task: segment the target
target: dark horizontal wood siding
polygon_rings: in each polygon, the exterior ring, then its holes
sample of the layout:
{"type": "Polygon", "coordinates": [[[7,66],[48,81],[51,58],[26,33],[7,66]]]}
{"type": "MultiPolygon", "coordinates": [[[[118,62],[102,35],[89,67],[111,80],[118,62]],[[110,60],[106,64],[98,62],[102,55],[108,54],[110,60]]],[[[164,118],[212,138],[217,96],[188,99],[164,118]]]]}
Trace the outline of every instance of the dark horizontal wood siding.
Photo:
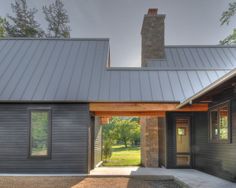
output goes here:
{"type": "Polygon", "coordinates": [[[95,121],[94,138],[94,166],[95,168],[97,164],[102,161],[102,126],[100,124],[100,119],[99,117],[95,117],[95,121]]]}
{"type": "Polygon", "coordinates": [[[194,118],[195,124],[194,130],[195,134],[195,168],[206,172],[232,181],[236,181],[236,100],[231,100],[231,123],[232,127],[231,131],[232,135],[232,143],[210,143],[208,135],[209,135],[208,126],[208,115],[206,112],[204,115],[200,114],[195,114],[194,118]]]}
{"type": "Polygon", "coordinates": [[[175,153],[176,149],[175,142],[176,144],[175,139],[174,122],[173,118],[174,118],[172,113],[167,113],[166,118],[166,145],[166,152],[167,150],[166,157],[167,161],[166,162],[166,167],[169,168],[174,168],[176,167],[175,163],[175,153]]]}
{"type": "Polygon", "coordinates": [[[88,173],[88,127],[90,122],[88,104],[51,104],[53,105],[45,104],[0,104],[0,173],[88,173]],[[47,107],[51,108],[52,116],[52,138],[51,159],[28,159],[29,145],[29,117],[28,108],[37,108],[39,107],[47,107]]]}
{"type": "Polygon", "coordinates": [[[158,135],[159,151],[159,162],[160,166],[166,166],[166,127],[165,118],[163,117],[159,117],[158,120],[158,135]]]}

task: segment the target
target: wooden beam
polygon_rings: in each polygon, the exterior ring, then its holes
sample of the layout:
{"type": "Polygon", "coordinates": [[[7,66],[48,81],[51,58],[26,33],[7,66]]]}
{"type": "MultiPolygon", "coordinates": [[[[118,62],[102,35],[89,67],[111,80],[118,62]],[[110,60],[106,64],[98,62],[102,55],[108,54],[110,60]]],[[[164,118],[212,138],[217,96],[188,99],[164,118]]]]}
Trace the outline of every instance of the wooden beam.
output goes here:
{"type": "Polygon", "coordinates": [[[107,117],[116,116],[133,116],[131,117],[138,116],[152,116],[165,117],[165,112],[159,112],[161,111],[155,112],[135,112],[127,111],[129,112],[121,111],[123,112],[117,111],[96,111],[95,114],[97,116],[103,117],[103,116],[107,117]]]}
{"type": "Polygon", "coordinates": [[[193,111],[197,112],[202,111],[200,112],[207,111],[208,111],[208,104],[195,104],[186,106],[180,109],[176,109],[178,103],[90,103],[89,105],[90,111],[95,112],[133,112],[131,113],[138,112],[143,112],[141,113],[148,112],[166,112],[170,111],[189,112],[193,112],[193,111]]]}

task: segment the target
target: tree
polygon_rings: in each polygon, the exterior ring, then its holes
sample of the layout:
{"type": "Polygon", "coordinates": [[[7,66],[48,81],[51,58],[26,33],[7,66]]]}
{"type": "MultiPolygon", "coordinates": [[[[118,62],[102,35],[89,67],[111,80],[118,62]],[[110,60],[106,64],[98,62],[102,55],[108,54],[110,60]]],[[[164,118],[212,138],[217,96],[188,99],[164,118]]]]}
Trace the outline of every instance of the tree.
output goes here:
{"type": "Polygon", "coordinates": [[[127,149],[128,145],[129,144],[135,144],[140,142],[140,131],[139,118],[134,118],[124,119],[116,117],[113,117],[109,123],[103,127],[103,137],[104,141],[113,144],[116,142],[122,142],[125,146],[127,149]]]}
{"type": "Polygon", "coordinates": [[[44,33],[40,26],[36,21],[35,18],[35,14],[37,13],[37,9],[33,8],[32,10],[28,8],[26,0],[15,0],[15,3],[11,3],[12,10],[15,15],[13,16],[7,15],[8,20],[4,23],[4,27],[6,31],[8,36],[13,37],[43,37],[44,33]]]}
{"type": "Polygon", "coordinates": [[[117,133],[118,137],[117,139],[123,142],[125,146],[125,148],[127,148],[129,143],[133,143],[131,142],[134,141],[138,133],[139,136],[140,134],[140,125],[135,121],[133,121],[129,119],[120,119],[117,123],[117,133]]]}
{"type": "Polygon", "coordinates": [[[111,158],[112,154],[112,145],[109,141],[105,141],[104,143],[103,150],[103,156],[105,161],[106,161],[111,158]]]}
{"type": "MultiPolygon", "coordinates": [[[[236,13],[236,2],[231,2],[233,3],[229,3],[229,8],[225,11],[223,12],[221,17],[220,19],[221,25],[226,25],[224,24],[228,25],[229,24],[231,19],[236,13]]],[[[232,34],[231,34],[224,39],[225,40],[220,41],[220,43],[224,45],[225,44],[236,44],[236,29],[234,29],[232,34]]]]}
{"type": "Polygon", "coordinates": [[[48,6],[43,6],[43,11],[45,15],[45,18],[48,23],[48,32],[47,36],[49,37],[62,38],[69,38],[70,36],[70,28],[68,24],[69,24],[69,17],[62,1],[60,0],[55,0],[55,2],[48,6]]]}
{"type": "Polygon", "coordinates": [[[2,38],[6,36],[6,31],[4,27],[4,25],[6,21],[5,19],[0,17],[0,38],[2,38]]]}

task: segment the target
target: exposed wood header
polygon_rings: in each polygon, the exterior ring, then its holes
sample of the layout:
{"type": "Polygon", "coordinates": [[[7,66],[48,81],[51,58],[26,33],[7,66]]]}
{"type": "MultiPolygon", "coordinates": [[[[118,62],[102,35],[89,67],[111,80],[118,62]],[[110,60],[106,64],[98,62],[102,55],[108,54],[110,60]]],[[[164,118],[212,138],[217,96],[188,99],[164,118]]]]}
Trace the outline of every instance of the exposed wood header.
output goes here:
{"type": "Polygon", "coordinates": [[[91,112],[95,112],[96,116],[97,115],[103,116],[101,115],[112,116],[116,115],[119,116],[136,116],[134,115],[141,116],[149,116],[147,115],[154,116],[164,116],[165,112],[172,111],[187,112],[191,112],[196,111],[194,112],[204,111],[208,111],[208,104],[195,104],[184,107],[180,109],[177,109],[178,103],[89,103],[89,108],[91,112]]]}
{"type": "Polygon", "coordinates": [[[152,116],[165,117],[165,112],[142,112],[144,111],[140,112],[122,111],[123,112],[119,111],[96,111],[95,114],[97,116],[103,116],[101,117],[106,116],[106,117],[109,116],[107,117],[116,116],[133,116],[131,117],[136,116],[152,116]]]}

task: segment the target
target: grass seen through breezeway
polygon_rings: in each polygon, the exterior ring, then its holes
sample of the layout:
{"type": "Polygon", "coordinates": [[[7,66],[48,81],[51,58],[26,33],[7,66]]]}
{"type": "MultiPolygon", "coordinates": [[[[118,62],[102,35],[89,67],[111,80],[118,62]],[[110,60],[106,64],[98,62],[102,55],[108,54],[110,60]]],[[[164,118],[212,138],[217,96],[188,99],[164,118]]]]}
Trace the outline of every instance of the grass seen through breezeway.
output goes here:
{"type": "Polygon", "coordinates": [[[140,147],[136,146],[129,146],[126,149],[124,145],[116,145],[112,147],[112,156],[108,161],[103,163],[103,166],[139,166],[141,161],[140,160],[140,147]]]}

